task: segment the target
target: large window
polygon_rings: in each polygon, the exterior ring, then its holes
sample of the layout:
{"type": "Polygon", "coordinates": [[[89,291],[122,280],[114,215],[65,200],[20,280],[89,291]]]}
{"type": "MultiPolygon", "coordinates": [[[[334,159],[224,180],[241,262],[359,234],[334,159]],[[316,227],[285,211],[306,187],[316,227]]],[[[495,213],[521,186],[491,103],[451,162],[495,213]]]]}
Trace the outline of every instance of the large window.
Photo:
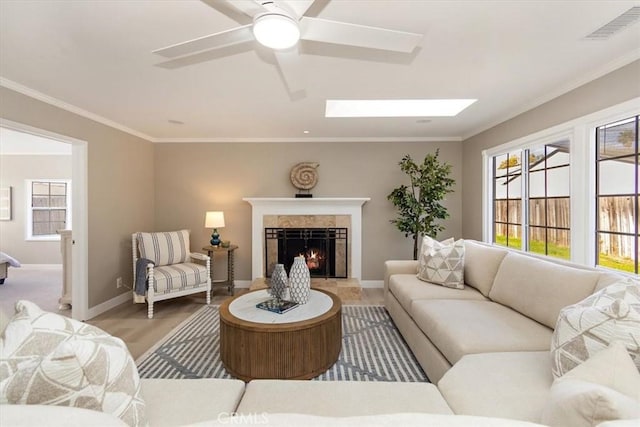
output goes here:
{"type": "Polygon", "coordinates": [[[596,213],[597,223],[596,237],[597,241],[596,264],[638,274],[639,270],[638,260],[639,230],[638,210],[639,176],[638,168],[639,156],[638,129],[638,115],[624,120],[598,127],[596,131],[596,213]]]}
{"type": "Polygon", "coordinates": [[[32,240],[47,240],[58,239],[57,229],[58,230],[71,228],[70,219],[71,204],[70,201],[70,182],[61,180],[27,180],[27,187],[29,191],[28,197],[27,224],[27,239],[32,240]]]}
{"type": "Polygon", "coordinates": [[[535,146],[516,152],[510,152],[493,157],[493,192],[494,196],[493,225],[493,243],[566,259],[570,258],[570,186],[569,140],[560,140],[553,143],[535,146]]]}
{"type": "Polygon", "coordinates": [[[595,266],[638,275],[640,271],[640,96],[619,104],[483,151],[483,240],[496,244],[553,257],[565,259],[588,266],[595,266]]]}

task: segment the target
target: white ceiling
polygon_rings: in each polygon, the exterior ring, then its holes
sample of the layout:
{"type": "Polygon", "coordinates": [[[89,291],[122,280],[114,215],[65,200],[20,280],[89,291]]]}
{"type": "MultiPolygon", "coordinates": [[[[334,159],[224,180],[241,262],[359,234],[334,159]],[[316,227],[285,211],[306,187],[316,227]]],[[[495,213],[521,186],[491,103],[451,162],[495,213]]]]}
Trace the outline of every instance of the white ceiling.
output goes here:
{"type": "Polygon", "coordinates": [[[183,140],[416,140],[465,138],[628,63],[640,57],[640,26],[638,22],[605,41],[584,40],[585,36],[632,7],[640,5],[640,1],[541,1],[317,0],[307,15],[322,18],[425,34],[420,46],[412,55],[300,41],[299,72],[305,87],[304,93],[290,94],[276,67],[272,52],[251,42],[170,62],[150,51],[252,22],[248,17],[233,13],[218,0],[194,1],[107,0],[99,1],[0,1],[0,84],[65,104],[71,109],[156,141],[183,140]],[[478,98],[477,102],[454,118],[355,118],[324,118],[325,99],[399,99],[403,98],[478,98]]]}

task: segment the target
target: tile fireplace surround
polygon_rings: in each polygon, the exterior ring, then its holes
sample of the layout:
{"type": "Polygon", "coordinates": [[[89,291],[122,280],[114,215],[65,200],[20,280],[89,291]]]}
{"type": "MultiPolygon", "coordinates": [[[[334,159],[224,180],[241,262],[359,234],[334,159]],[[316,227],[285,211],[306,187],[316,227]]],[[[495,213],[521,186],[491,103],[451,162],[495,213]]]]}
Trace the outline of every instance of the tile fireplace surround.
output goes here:
{"type": "Polygon", "coordinates": [[[242,198],[252,205],[252,280],[265,277],[265,250],[264,227],[296,227],[302,224],[306,227],[324,227],[335,221],[338,226],[349,228],[349,258],[348,277],[360,280],[362,276],[362,206],[371,198],[242,198]]]}

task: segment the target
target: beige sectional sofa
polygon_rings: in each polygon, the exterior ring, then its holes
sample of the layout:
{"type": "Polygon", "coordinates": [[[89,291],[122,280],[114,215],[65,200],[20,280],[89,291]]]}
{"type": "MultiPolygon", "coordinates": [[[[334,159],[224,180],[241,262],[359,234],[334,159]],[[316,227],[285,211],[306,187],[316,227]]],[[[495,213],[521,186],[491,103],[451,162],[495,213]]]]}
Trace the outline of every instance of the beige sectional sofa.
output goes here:
{"type": "Polygon", "coordinates": [[[122,341],[90,325],[40,310],[35,304],[23,300],[16,305],[17,313],[11,318],[0,313],[0,328],[3,332],[0,341],[0,426],[35,426],[44,425],[69,427],[92,425],[108,426],[125,425],[175,426],[190,425],[390,425],[440,425],[444,426],[479,425],[512,425],[512,420],[456,416],[433,383],[384,382],[255,380],[248,383],[233,379],[140,379],[130,354],[122,341]]]}
{"type": "MultiPolygon", "coordinates": [[[[208,425],[279,425],[340,426],[344,425],[411,426],[427,425],[450,426],[498,426],[539,425],[543,409],[550,396],[553,380],[549,349],[555,323],[561,308],[579,301],[596,291],[618,280],[620,276],[540,258],[474,241],[465,241],[464,289],[452,289],[416,279],[417,261],[387,261],[384,286],[385,306],[432,383],[257,380],[246,383],[231,379],[174,380],[170,379],[140,379],[139,384],[149,426],[208,425]]],[[[77,425],[125,425],[120,418],[93,411],[38,405],[0,405],[0,426],[29,426],[46,424],[70,427],[77,425]],[[92,411],[97,418],[91,423],[92,411]]],[[[621,420],[616,426],[635,425],[621,420]]]]}
{"type": "Polygon", "coordinates": [[[551,337],[561,309],[582,300],[593,293],[620,279],[619,275],[540,257],[466,239],[464,261],[464,289],[455,289],[425,282],[415,277],[419,261],[387,261],[384,287],[386,308],[429,378],[438,388],[454,413],[481,416],[491,416],[539,422],[553,382],[550,352],[551,337]]]}

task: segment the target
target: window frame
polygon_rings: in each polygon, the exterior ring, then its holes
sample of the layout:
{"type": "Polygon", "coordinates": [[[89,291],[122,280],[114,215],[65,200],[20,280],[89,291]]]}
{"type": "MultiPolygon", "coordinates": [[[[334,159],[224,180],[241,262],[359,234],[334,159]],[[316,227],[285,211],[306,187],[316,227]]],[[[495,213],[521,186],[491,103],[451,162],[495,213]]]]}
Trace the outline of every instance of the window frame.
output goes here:
{"type": "Polygon", "coordinates": [[[25,180],[25,206],[26,217],[25,226],[25,241],[60,241],[60,234],[33,235],[33,211],[42,210],[42,208],[35,208],[32,206],[33,192],[33,183],[39,182],[54,183],[62,183],[66,184],[66,203],[65,208],[66,212],[65,219],[66,229],[71,229],[72,223],[72,188],[71,180],[67,179],[55,179],[47,178],[43,179],[29,179],[25,180]]]}
{"type": "Polygon", "coordinates": [[[633,241],[636,256],[634,260],[634,274],[640,274],[640,257],[637,256],[640,245],[640,230],[638,225],[640,212],[640,203],[638,177],[640,165],[639,166],[640,150],[640,113],[627,118],[633,121],[635,137],[633,152],[628,154],[603,158],[599,155],[600,149],[597,129],[604,127],[615,125],[615,122],[607,123],[597,127],[595,133],[596,142],[594,146],[595,166],[595,209],[594,214],[596,218],[594,238],[596,242],[596,250],[594,253],[594,264],[600,267],[600,249],[598,243],[600,235],[604,234],[630,237],[633,241]],[[629,233],[602,229],[599,219],[601,199],[605,197],[633,197],[632,205],[635,215],[634,228],[634,232],[629,233]],[[601,180],[600,173],[601,166],[603,162],[616,161],[629,157],[634,159],[634,186],[635,193],[602,194],[599,185],[601,180]]]}
{"type": "MultiPolygon", "coordinates": [[[[550,195],[550,171],[558,171],[568,167],[570,177],[571,173],[570,151],[571,145],[569,139],[569,149],[567,162],[559,165],[549,165],[549,159],[555,155],[548,153],[554,144],[548,144],[532,147],[524,151],[524,157],[527,164],[526,170],[527,176],[525,185],[527,186],[526,199],[527,204],[526,209],[526,234],[527,240],[525,246],[528,252],[542,255],[549,256],[549,235],[554,232],[568,232],[569,236],[569,256],[571,252],[571,199],[570,186],[568,195],[550,195]],[[568,199],[569,203],[569,225],[565,227],[557,224],[551,226],[549,214],[551,210],[552,201],[558,201],[564,199],[568,199]],[[533,224],[531,217],[531,201],[544,201],[544,224],[533,224]],[[531,248],[532,238],[532,229],[544,230],[544,253],[533,251],[531,248]],[[544,193],[542,196],[531,196],[531,180],[532,174],[542,174],[544,183],[543,187],[544,193]],[[544,159],[542,168],[538,168],[538,165],[531,165],[531,155],[533,149],[542,149],[544,159]]],[[[553,256],[557,259],[567,259],[561,256],[553,256]]],[[[555,142],[556,144],[564,142],[563,139],[555,142]]],[[[556,152],[562,153],[558,147],[556,152]]]]}
{"type": "MultiPolygon", "coordinates": [[[[596,128],[620,120],[640,114],[640,96],[630,100],[522,137],[513,140],[482,151],[482,171],[483,177],[482,200],[482,217],[483,241],[493,243],[493,157],[502,154],[548,144],[561,139],[568,139],[570,146],[570,206],[571,216],[570,223],[571,261],[580,264],[622,274],[631,274],[623,271],[609,269],[595,264],[596,248],[596,240],[594,231],[596,227],[595,179],[596,167],[596,128]]],[[[547,256],[531,252],[531,254],[545,257],[547,256]]],[[[523,243],[526,236],[523,229],[523,243]]]]}
{"type": "MultiPolygon", "coordinates": [[[[490,174],[493,181],[493,206],[500,200],[506,200],[509,207],[509,201],[516,200],[520,201],[520,223],[515,223],[496,221],[491,210],[492,223],[491,238],[490,242],[495,242],[496,231],[495,224],[504,224],[508,231],[510,226],[519,226],[519,232],[521,243],[519,248],[509,244],[509,232],[504,246],[540,255],[548,256],[548,240],[549,230],[564,231],[571,233],[571,227],[549,226],[548,221],[548,208],[549,200],[553,199],[566,198],[562,196],[548,196],[548,171],[568,167],[571,173],[571,153],[569,150],[569,163],[558,166],[548,166],[546,155],[549,147],[560,142],[569,141],[569,148],[571,139],[562,137],[550,137],[550,141],[545,139],[529,141],[517,150],[511,150],[490,156],[489,161],[492,165],[490,174]],[[506,155],[506,162],[516,155],[519,157],[518,172],[512,176],[520,178],[520,196],[517,200],[509,198],[509,189],[506,190],[507,199],[496,199],[495,194],[496,184],[501,176],[495,176],[497,157],[506,155]],[[545,200],[545,223],[541,225],[532,225],[530,215],[530,204],[531,200],[545,200]],[[531,227],[544,230],[545,237],[544,241],[545,247],[545,253],[532,251],[530,247],[531,227]],[[544,174],[544,196],[530,197],[531,186],[531,172],[544,174]],[[532,150],[539,150],[542,149],[545,156],[543,168],[531,171],[530,157],[532,150]]],[[[506,176],[510,176],[508,166],[506,176]]],[[[559,259],[566,259],[562,257],[553,257],[559,259]]],[[[568,239],[571,243],[571,235],[568,239]]],[[[507,216],[509,211],[507,206],[507,216]]],[[[571,200],[571,194],[568,199],[571,200]]]]}

